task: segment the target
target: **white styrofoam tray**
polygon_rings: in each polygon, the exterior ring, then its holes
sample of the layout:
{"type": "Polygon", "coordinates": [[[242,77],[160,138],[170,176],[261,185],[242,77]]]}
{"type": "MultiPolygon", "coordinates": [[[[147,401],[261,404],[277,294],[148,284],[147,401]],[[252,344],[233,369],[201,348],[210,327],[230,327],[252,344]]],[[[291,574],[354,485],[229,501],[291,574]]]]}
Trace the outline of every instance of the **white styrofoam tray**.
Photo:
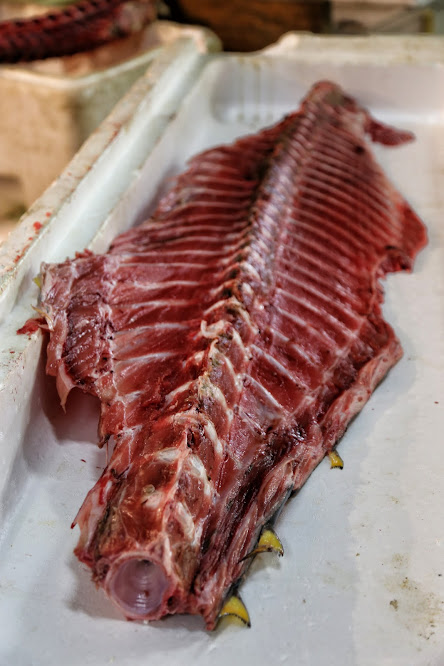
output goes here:
{"type": "Polygon", "coordinates": [[[0,364],[0,481],[3,525],[0,544],[0,663],[17,665],[102,664],[227,665],[297,664],[301,666],[442,666],[444,662],[444,379],[444,228],[444,57],[441,40],[392,38],[342,40],[292,35],[260,54],[197,56],[188,43],[178,47],[149,80],[140,81],[53,187],[36,205],[0,257],[0,309],[2,314],[0,364]],[[427,223],[430,243],[418,258],[414,273],[388,277],[384,312],[401,339],[405,353],[345,435],[338,449],[345,461],[344,471],[331,470],[325,460],[282,513],[277,527],[287,552],[281,561],[265,554],[256,559],[241,590],[253,622],[250,630],[223,622],[214,633],[206,633],[199,618],[175,617],[146,626],[122,621],[71,554],[78,536],[68,528],[84,496],[99,475],[106,455],[95,447],[97,404],[79,394],[70,396],[66,415],[60,410],[52,381],[44,377],[39,334],[19,338],[13,333],[30,311],[29,301],[37,295],[30,285],[42,257],[56,261],[88,244],[101,252],[115,233],[142,219],[167,182],[194,152],[269,124],[296,107],[311,83],[322,78],[334,79],[367,106],[377,118],[415,131],[417,142],[393,150],[374,146],[381,164],[427,223]],[[45,223],[24,252],[23,247],[35,221],[45,223]],[[117,117],[119,129],[112,137],[110,128],[117,117]]]}

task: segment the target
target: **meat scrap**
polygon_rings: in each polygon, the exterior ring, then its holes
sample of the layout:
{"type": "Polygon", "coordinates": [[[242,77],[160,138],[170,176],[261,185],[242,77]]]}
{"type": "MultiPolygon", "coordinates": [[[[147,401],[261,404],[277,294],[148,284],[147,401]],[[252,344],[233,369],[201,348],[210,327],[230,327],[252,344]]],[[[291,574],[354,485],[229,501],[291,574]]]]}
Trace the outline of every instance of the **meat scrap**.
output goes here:
{"type": "Polygon", "coordinates": [[[89,50],[137,32],[156,18],[156,3],[151,0],[79,0],[62,9],[34,17],[0,21],[0,63],[9,63],[26,62],[54,57],[61,57],[89,50]]]}
{"type": "Polygon", "coordinates": [[[260,535],[292,491],[300,487],[323,457],[330,452],[388,370],[403,355],[398,339],[380,314],[383,295],[380,280],[388,271],[411,270],[414,257],[427,241],[424,226],[372,157],[366,136],[390,146],[411,140],[413,135],[382,125],[332,82],[320,82],[313,87],[299,109],[272,127],[194,157],[147,222],[119,236],[104,255],[87,252],[59,265],[43,265],[41,303],[51,329],[46,372],[55,376],[62,405],[74,386],[101,399],[100,445],[113,438],[116,444],[106,469],[87,496],[74,522],[81,528],[75,555],[92,570],[93,579],[130,620],[155,619],[174,613],[202,614],[208,629],[214,628],[225,598],[243,574],[260,535]]]}

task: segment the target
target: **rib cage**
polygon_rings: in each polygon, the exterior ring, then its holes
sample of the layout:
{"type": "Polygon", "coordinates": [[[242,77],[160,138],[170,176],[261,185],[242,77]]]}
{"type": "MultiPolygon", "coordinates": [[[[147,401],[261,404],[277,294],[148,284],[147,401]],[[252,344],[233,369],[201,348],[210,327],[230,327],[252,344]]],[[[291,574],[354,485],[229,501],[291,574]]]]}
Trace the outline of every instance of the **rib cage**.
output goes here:
{"type": "Polygon", "coordinates": [[[95,580],[118,602],[128,617],[154,619],[173,612],[201,613],[211,629],[227,589],[243,574],[244,560],[263,525],[271,518],[291,491],[299,487],[339,437],[401,352],[399,343],[379,312],[382,294],[378,281],[385,271],[407,268],[426,238],[422,225],[374,161],[364,140],[365,130],[391,144],[411,137],[380,126],[333,84],[320,83],[310,92],[301,109],[274,127],[195,157],[147,223],[120,236],[103,257],[87,254],[59,266],[45,266],[42,301],[54,326],[48,350],[48,373],[56,375],[62,402],[75,384],[98,396],[103,404],[99,435],[103,443],[113,435],[117,444],[106,470],[83,504],[77,518],[82,534],[75,553],[92,568],[95,580]],[[154,610],[138,596],[132,607],[118,590],[126,562],[148,561],[159,567],[159,602],[154,610]]]}

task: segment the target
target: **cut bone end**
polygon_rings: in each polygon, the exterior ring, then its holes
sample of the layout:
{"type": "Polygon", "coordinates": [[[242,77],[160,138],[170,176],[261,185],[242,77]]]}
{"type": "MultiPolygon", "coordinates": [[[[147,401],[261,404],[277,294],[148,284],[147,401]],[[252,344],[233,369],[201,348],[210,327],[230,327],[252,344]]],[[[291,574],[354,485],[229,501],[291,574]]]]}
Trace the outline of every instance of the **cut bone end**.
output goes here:
{"type": "Polygon", "coordinates": [[[112,569],[109,574],[106,589],[110,597],[129,619],[140,620],[146,619],[150,620],[159,618],[164,612],[164,602],[169,585],[169,581],[162,567],[146,559],[134,557],[125,560],[112,569]]]}

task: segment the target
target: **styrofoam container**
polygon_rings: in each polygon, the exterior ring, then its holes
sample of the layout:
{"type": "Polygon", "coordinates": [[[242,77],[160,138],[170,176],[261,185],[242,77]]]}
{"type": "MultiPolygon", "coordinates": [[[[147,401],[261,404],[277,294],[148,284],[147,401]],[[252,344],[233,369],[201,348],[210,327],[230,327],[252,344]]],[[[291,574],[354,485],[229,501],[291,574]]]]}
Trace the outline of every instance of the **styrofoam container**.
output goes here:
{"type": "Polygon", "coordinates": [[[444,171],[444,54],[441,40],[414,38],[343,39],[290,34],[265,52],[248,55],[200,55],[189,40],[177,44],[120,103],[51,189],[37,202],[3,250],[0,289],[2,351],[0,357],[0,481],[3,524],[0,545],[0,663],[18,665],[65,665],[148,664],[208,666],[288,664],[302,666],[440,666],[444,663],[444,436],[444,243],[442,175],[444,171]],[[240,591],[252,618],[251,630],[223,621],[214,633],[206,633],[200,618],[176,616],[147,626],[123,621],[72,554],[78,535],[69,526],[85,495],[103,469],[105,453],[95,448],[98,404],[76,392],[69,398],[66,415],[61,411],[52,381],[44,376],[40,332],[28,337],[14,335],[38,296],[32,281],[41,260],[56,261],[86,246],[102,252],[116,233],[141,220],[190,156],[203,149],[270,124],[295,107],[314,81],[327,78],[337,81],[380,119],[416,132],[417,142],[393,149],[374,146],[382,166],[428,225],[429,245],[419,256],[413,274],[391,275],[386,283],[385,315],[401,339],[405,354],[351,425],[338,448],[346,464],[343,471],[333,470],[323,461],[299,493],[287,505],[276,526],[287,551],[282,561],[269,555],[257,557],[240,591]]]}
{"type": "Polygon", "coordinates": [[[17,181],[22,204],[29,206],[60,173],[85,140],[106,116],[121,97],[152,63],[164,46],[183,36],[192,36],[206,51],[211,41],[213,51],[221,47],[215,34],[203,28],[181,25],[166,21],[156,21],[138,33],[87,52],[61,58],[53,58],[25,65],[0,66],[0,180],[6,180],[8,186],[13,178],[17,181]]]}
{"type": "Polygon", "coordinates": [[[413,6],[409,4],[401,5],[397,3],[377,3],[371,2],[367,3],[343,2],[339,1],[331,4],[330,14],[333,32],[357,34],[407,34],[440,34],[440,17],[442,10],[440,5],[421,5],[413,6]]]}

